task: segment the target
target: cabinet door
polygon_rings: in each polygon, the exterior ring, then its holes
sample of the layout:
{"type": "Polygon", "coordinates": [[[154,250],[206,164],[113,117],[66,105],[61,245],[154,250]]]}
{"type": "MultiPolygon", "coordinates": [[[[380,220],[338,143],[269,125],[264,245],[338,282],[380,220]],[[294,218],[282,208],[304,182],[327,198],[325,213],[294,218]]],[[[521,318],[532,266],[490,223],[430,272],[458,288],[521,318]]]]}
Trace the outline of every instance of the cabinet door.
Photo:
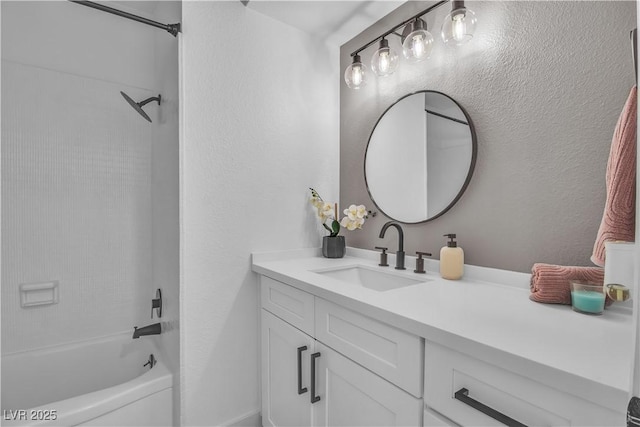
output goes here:
{"type": "Polygon", "coordinates": [[[314,351],[314,340],[304,333],[268,312],[262,309],[262,418],[264,426],[311,426],[312,417],[310,400],[309,367],[310,354],[314,351]],[[300,376],[298,365],[300,352],[300,376]],[[307,390],[299,394],[299,388],[307,390]]]}
{"type": "Polygon", "coordinates": [[[312,391],[321,399],[313,404],[314,426],[422,426],[423,401],[413,396],[345,357],[318,342],[316,342],[316,354],[320,353],[315,362],[316,389],[312,391]]]}

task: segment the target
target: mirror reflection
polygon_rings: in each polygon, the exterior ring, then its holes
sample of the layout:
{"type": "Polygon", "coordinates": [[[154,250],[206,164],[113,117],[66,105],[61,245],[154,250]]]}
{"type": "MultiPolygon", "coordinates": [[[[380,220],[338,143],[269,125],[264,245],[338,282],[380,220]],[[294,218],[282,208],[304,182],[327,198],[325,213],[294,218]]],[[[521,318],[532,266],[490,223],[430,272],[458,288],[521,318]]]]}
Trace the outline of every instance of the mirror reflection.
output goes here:
{"type": "Polygon", "coordinates": [[[425,222],[439,217],[452,207],[461,196],[469,182],[474,168],[477,150],[476,138],[472,123],[466,111],[450,97],[442,93],[433,91],[421,91],[401,98],[384,112],[373,129],[365,154],[365,179],[370,196],[379,210],[392,219],[407,223],[425,222]]]}

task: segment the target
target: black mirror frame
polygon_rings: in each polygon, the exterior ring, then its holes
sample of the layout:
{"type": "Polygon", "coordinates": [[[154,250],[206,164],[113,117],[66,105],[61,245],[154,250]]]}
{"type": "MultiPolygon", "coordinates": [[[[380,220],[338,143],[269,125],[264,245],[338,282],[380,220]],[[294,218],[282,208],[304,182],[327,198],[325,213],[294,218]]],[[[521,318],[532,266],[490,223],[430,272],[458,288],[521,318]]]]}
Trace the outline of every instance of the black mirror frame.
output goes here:
{"type": "Polygon", "coordinates": [[[439,91],[427,90],[420,90],[402,96],[389,106],[380,116],[376,122],[370,134],[365,150],[363,166],[363,171],[366,189],[370,199],[379,211],[389,218],[405,224],[419,224],[429,222],[440,217],[450,210],[460,199],[470,183],[475,167],[477,156],[477,138],[474,126],[470,116],[464,108],[454,99],[448,95],[439,91]],[[372,194],[367,180],[366,169],[367,152],[374,132],[379,123],[387,112],[402,100],[410,96],[421,93],[433,93],[442,95],[449,99],[461,110],[465,117],[470,129],[472,141],[472,155],[468,173],[462,186],[459,191],[450,204],[437,214],[422,221],[408,222],[390,216],[377,204],[372,194]]]}

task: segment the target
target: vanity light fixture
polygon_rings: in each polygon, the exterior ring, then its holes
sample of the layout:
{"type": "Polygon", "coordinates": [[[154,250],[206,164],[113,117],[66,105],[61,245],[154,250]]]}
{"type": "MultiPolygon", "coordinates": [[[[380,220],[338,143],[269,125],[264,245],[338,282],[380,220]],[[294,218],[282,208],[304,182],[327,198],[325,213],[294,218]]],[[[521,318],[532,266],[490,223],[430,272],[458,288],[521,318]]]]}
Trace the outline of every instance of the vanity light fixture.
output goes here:
{"type": "Polygon", "coordinates": [[[387,38],[382,38],[380,41],[380,47],[374,54],[371,61],[371,67],[375,74],[381,77],[388,76],[394,72],[398,65],[398,56],[394,49],[390,49],[387,38]]]}
{"type": "Polygon", "coordinates": [[[398,56],[390,46],[387,37],[392,34],[401,38],[403,49],[403,56],[410,62],[419,62],[429,57],[434,43],[434,38],[427,29],[427,24],[421,17],[433,10],[451,1],[452,9],[443,22],[441,35],[444,42],[448,45],[458,46],[470,40],[473,36],[477,20],[474,12],[465,7],[464,1],[457,0],[441,0],[392,28],[351,53],[353,60],[344,72],[344,78],[348,87],[352,89],[358,89],[366,85],[367,71],[361,59],[360,52],[379,41],[379,48],[374,54],[371,61],[371,68],[376,75],[383,77],[392,74],[398,66],[398,56]],[[395,32],[404,26],[402,34],[395,32]]]}
{"type": "Polygon", "coordinates": [[[448,45],[461,45],[471,40],[474,32],[477,20],[474,12],[465,7],[464,1],[456,0],[452,0],[452,10],[444,19],[441,32],[441,36],[444,42],[448,45]]]}
{"type": "Polygon", "coordinates": [[[411,62],[419,62],[429,57],[433,46],[434,39],[430,32],[428,32],[426,22],[420,18],[416,18],[412,23],[405,26],[403,33],[403,54],[406,59],[411,62]]]}
{"type": "Polygon", "coordinates": [[[358,89],[366,85],[366,67],[362,63],[360,55],[357,54],[353,56],[353,61],[351,65],[346,69],[344,77],[346,83],[349,88],[354,89],[358,89]]]}

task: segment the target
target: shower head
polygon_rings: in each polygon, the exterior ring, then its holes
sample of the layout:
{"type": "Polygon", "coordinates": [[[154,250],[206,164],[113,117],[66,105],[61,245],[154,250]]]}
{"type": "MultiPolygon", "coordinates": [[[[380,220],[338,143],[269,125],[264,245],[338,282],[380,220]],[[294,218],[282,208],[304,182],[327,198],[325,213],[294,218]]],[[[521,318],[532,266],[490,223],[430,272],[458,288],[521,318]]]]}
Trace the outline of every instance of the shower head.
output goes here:
{"type": "Polygon", "coordinates": [[[161,97],[160,93],[157,97],[151,97],[144,100],[140,102],[136,102],[124,92],[120,91],[121,94],[128,103],[143,117],[148,121],[152,122],[151,118],[146,114],[142,108],[145,105],[150,102],[157,101],[159,106],[161,102],[161,97]]]}

